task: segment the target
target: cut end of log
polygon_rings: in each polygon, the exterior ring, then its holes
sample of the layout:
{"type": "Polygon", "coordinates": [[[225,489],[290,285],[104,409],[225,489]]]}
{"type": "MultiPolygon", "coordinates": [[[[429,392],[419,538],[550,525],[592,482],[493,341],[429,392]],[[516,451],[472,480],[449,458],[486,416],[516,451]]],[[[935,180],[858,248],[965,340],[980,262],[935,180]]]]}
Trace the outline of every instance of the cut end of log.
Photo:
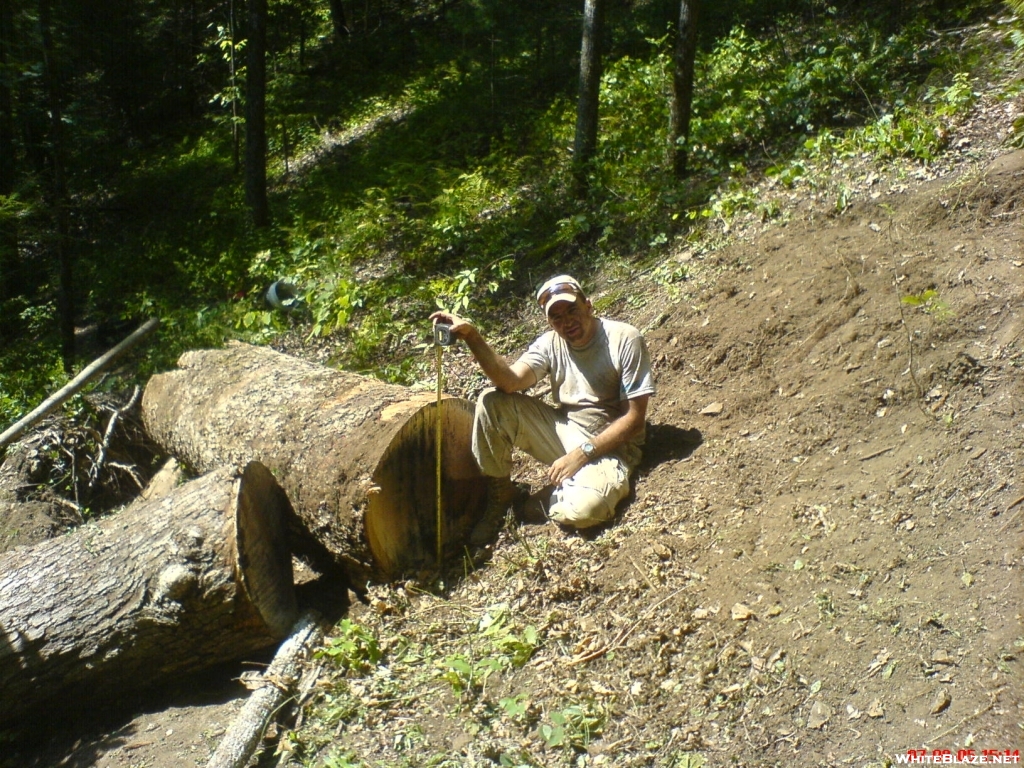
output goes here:
{"type": "Polygon", "coordinates": [[[250,602],[275,637],[282,638],[288,634],[298,614],[293,578],[291,556],[285,528],[286,516],[291,513],[288,498],[271,473],[263,464],[253,461],[246,466],[239,481],[235,515],[238,571],[242,585],[250,602]]]}
{"type": "MultiPolygon", "coordinates": [[[[373,487],[368,495],[364,524],[371,552],[384,577],[391,578],[436,566],[437,530],[436,438],[438,404],[434,402],[422,408],[408,419],[381,457],[372,477],[373,487]]],[[[445,399],[440,407],[443,428],[442,441],[443,548],[447,556],[457,556],[486,502],[486,483],[470,451],[474,405],[462,399],[445,399]]]]}

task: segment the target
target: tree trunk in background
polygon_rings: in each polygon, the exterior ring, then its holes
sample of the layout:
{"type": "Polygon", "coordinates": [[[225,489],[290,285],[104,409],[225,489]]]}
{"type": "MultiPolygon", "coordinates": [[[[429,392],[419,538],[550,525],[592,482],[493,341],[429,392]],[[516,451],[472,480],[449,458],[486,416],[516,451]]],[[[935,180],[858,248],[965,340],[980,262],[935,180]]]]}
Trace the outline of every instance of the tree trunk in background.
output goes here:
{"type": "Polygon", "coordinates": [[[578,193],[586,191],[587,166],[595,154],[597,145],[599,94],[601,74],[601,56],[600,52],[605,0],[585,0],[576,127],[573,159],[578,193]]]}
{"type": "Polygon", "coordinates": [[[48,722],[62,722],[65,708],[107,698],[181,674],[242,657],[268,647],[287,634],[297,615],[289,552],[282,544],[282,528],[289,502],[267,469],[253,462],[240,474],[226,468],[177,488],[163,499],[136,504],[113,516],[83,526],[68,535],[0,555],[0,707],[0,723],[26,720],[45,710],[48,722]]]}
{"type": "Polygon", "coordinates": [[[349,35],[350,31],[348,27],[343,5],[341,0],[330,0],[330,13],[335,40],[340,40],[349,35]]]}
{"type": "Polygon", "coordinates": [[[247,59],[245,184],[247,202],[250,208],[254,225],[258,228],[269,227],[270,219],[267,190],[267,169],[266,92],[267,79],[266,69],[267,0],[249,0],[248,21],[247,59]]]}
{"type": "MultiPolygon", "coordinates": [[[[150,436],[170,453],[198,471],[256,460],[268,466],[284,489],[304,527],[335,564],[344,568],[357,589],[369,579],[387,579],[436,565],[437,518],[436,447],[437,404],[434,393],[414,393],[403,387],[309,363],[268,349],[235,343],[222,350],[189,351],[180,358],[178,370],[154,376],[146,386],[142,404],[143,421],[150,436]]],[[[443,402],[443,537],[445,558],[458,557],[469,530],[479,517],[486,499],[486,484],[470,452],[473,404],[451,397],[443,402]]]]}
{"type": "Polygon", "coordinates": [[[230,83],[232,91],[231,106],[233,158],[234,173],[238,173],[241,167],[240,156],[240,126],[238,118],[239,102],[239,96],[237,70],[237,20],[234,0],[229,1],[229,28],[228,32],[230,39],[229,71],[230,83]]]}
{"type": "MultiPolygon", "coordinates": [[[[9,0],[4,0],[0,5],[0,197],[11,196],[15,187],[15,156],[13,99],[9,69],[14,34],[13,5],[9,0]]],[[[17,295],[20,278],[17,225],[13,216],[7,218],[0,212],[0,342],[13,338],[17,331],[14,312],[4,306],[7,301],[17,295]]]]}
{"type": "Polygon", "coordinates": [[[668,136],[668,159],[675,177],[681,180],[687,175],[690,129],[692,110],[694,70],[697,42],[697,19],[699,0],[681,0],[677,32],[674,46],[672,90],[670,100],[670,118],[668,136]]]}
{"type": "Polygon", "coordinates": [[[55,245],[59,268],[58,315],[64,373],[72,374],[74,366],[75,338],[74,334],[75,310],[72,261],[67,204],[67,192],[65,174],[61,95],[55,45],[53,39],[49,0],[39,0],[40,23],[44,57],[44,74],[48,96],[50,119],[50,152],[52,167],[52,206],[56,223],[56,236],[55,245]]]}

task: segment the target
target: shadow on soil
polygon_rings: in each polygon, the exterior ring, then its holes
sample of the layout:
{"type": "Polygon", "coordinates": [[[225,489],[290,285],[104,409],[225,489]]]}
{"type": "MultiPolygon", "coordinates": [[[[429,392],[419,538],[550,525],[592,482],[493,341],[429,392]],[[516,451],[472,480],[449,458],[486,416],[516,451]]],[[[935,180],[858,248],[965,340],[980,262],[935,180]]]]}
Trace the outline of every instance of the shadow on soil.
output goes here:
{"type": "Polygon", "coordinates": [[[686,429],[670,424],[649,424],[642,459],[637,471],[637,477],[646,475],[658,465],[668,461],[678,461],[690,457],[703,442],[703,434],[696,428],[686,429]]]}
{"type": "MultiPolygon", "coordinates": [[[[277,648],[271,647],[244,660],[219,664],[161,685],[146,686],[113,699],[97,701],[86,693],[61,695],[50,700],[43,710],[35,712],[16,723],[7,724],[0,728],[0,768],[92,768],[102,758],[120,750],[147,765],[144,754],[158,742],[166,725],[156,728],[161,713],[176,710],[203,710],[248,697],[250,690],[241,680],[243,673],[259,672],[272,660],[277,648]]],[[[333,624],[348,612],[349,596],[346,580],[336,572],[313,575],[295,586],[301,612],[309,608],[319,611],[328,623],[333,624]]],[[[209,744],[213,748],[222,733],[210,725],[209,744]]]]}
{"type": "Polygon", "coordinates": [[[84,707],[77,701],[70,699],[53,702],[46,717],[17,726],[17,730],[7,731],[5,735],[13,741],[0,761],[2,768],[46,768],[57,765],[73,768],[87,768],[94,765],[100,757],[121,747],[146,746],[155,736],[141,727],[141,715],[177,708],[203,707],[227,702],[247,695],[247,689],[239,680],[241,673],[258,669],[272,659],[273,649],[268,649],[265,655],[240,662],[219,665],[163,686],[128,693],[118,698],[84,707]]]}

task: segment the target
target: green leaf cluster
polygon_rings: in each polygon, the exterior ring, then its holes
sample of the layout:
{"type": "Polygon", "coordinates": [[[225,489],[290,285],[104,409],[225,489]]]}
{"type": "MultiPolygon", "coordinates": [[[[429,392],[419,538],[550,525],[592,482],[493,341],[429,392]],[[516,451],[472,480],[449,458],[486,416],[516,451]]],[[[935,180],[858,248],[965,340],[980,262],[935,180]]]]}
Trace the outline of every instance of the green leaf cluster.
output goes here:
{"type": "Polygon", "coordinates": [[[359,675],[365,675],[377,666],[383,657],[377,638],[369,629],[346,618],[339,623],[335,632],[317,652],[317,657],[329,659],[346,671],[359,675]]]}
{"type": "MultiPolygon", "coordinates": [[[[470,636],[470,651],[448,655],[439,665],[440,678],[448,682],[458,696],[476,696],[482,691],[491,675],[504,670],[523,667],[542,642],[538,629],[531,625],[520,627],[513,621],[507,603],[490,606],[481,617],[476,627],[476,632],[470,636]]],[[[506,712],[518,706],[513,698],[504,704],[506,712]]]]}
{"type": "Polygon", "coordinates": [[[548,713],[548,722],[542,723],[538,729],[538,734],[549,748],[560,747],[579,749],[586,749],[593,739],[601,734],[608,717],[606,709],[595,701],[590,699],[585,699],[571,704],[559,710],[548,713]]]}

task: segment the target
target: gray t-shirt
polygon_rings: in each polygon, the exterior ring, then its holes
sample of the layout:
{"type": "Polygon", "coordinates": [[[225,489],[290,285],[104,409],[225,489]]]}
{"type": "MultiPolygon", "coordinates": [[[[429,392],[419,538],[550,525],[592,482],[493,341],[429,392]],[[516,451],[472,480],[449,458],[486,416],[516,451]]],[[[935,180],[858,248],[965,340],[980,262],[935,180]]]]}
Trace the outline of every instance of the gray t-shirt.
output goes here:
{"type": "MultiPolygon", "coordinates": [[[[592,340],[583,348],[574,348],[552,330],[539,337],[519,359],[533,370],[539,382],[546,376],[550,377],[552,399],[557,407],[565,410],[568,418],[592,435],[598,434],[611,422],[626,412],[628,399],[655,393],[649,353],[639,330],[626,323],[598,318],[599,327],[592,340]]],[[[619,452],[631,466],[639,460],[639,448],[645,438],[642,432],[619,452]]]]}

